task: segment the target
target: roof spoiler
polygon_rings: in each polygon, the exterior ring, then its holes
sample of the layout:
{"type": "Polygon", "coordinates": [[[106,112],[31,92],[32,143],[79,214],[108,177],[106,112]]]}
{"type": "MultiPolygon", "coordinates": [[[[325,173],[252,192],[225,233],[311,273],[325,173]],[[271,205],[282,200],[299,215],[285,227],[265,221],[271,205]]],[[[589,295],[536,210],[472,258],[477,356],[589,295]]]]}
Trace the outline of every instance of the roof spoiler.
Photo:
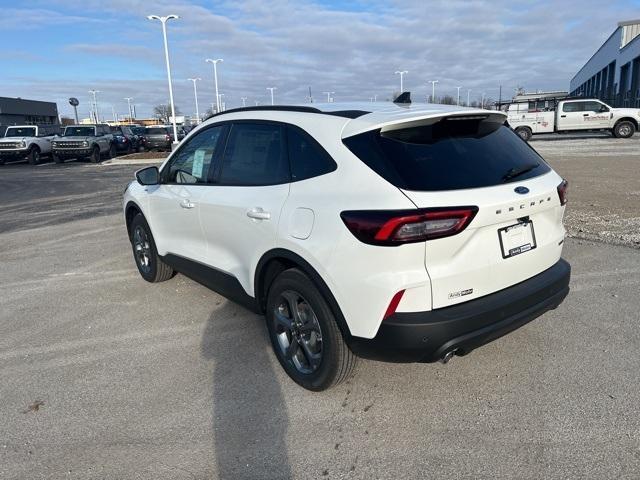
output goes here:
{"type": "Polygon", "coordinates": [[[411,99],[410,95],[411,95],[409,91],[405,91],[400,94],[393,102],[393,103],[398,104],[411,104],[411,99]]]}

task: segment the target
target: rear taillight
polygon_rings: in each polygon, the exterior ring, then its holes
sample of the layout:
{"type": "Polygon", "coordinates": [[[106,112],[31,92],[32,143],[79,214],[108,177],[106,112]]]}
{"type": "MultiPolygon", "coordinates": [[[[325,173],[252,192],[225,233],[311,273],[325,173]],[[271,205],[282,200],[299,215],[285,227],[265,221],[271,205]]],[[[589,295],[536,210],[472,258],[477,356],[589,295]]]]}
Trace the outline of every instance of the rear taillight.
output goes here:
{"type": "Polygon", "coordinates": [[[558,186],[557,189],[561,205],[565,205],[566,204],[568,200],[567,196],[568,184],[567,180],[563,180],[558,186]]]}
{"type": "Polygon", "coordinates": [[[374,210],[352,211],[345,211],[341,213],[341,218],[353,235],[361,241],[368,244],[391,246],[424,241],[451,236],[463,231],[472,221],[478,210],[476,206],[467,206],[463,207],[436,208],[409,210],[388,210],[382,211],[374,210]]]}

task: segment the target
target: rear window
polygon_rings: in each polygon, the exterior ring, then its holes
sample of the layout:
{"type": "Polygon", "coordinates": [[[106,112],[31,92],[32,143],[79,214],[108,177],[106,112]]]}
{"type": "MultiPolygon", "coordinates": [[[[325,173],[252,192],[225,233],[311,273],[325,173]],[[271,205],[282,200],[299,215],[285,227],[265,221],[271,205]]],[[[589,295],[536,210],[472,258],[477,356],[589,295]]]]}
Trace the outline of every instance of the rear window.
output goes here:
{"type": "Polygon", "coordinates": [[[415,127],[385,132],[375,130],[344,139],[344,144],[361,160],[382,177],[399,188],[416,191],[439,191],[486,187],[536,177],[551,170],[539,155],[502,122],[489,119],[459,119],[445,118],[432,125],[415,127]]]}
{"type": "Polygon", "coordinates": [[[167,134],[168,132],[168,130],[164,128],[148,128],[147,130],[147,134],[167,134]]]}

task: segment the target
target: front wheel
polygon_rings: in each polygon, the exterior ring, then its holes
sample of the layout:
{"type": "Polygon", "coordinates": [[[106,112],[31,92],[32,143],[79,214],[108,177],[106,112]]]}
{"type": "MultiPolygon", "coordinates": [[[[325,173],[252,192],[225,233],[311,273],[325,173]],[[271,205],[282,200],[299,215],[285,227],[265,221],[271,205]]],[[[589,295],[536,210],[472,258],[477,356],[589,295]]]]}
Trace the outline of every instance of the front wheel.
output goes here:
{"type": "Polygon", "coordinates": [[[266,319],[272,345],[278,359],[288,375],[297,383],[308,390],[321,391],[340,383],[351,375],[355,367],[357,359],[346,344],[327,301],[309,278],[299,269],[290,269],[281,273],[273,282],[268,292],[266,310],[266,319]]]}
{"type": "Polygon", "coordinates": [[[36,165],[40,163],[40,150],[37,146],[33,146],[30,150],[27,157],[28,163],[32,165],[36,165]]]}
{"type": "Polygon", "coordinates": [[[138,212],[133,219],[130,226],[132,250],[135,261],[140,274],[146,281],[154,283],[164,281],[170,279],[175,273],[172,268],[162,261],[161,257],[158,255],[154,240],[149,227],[143,215],[138,212]]]}
{"type": "Polygon", "coordinates": [[[92,151],[91,156],[90,154],[90,159],[92,163],[99,163],[101,160],[100,150],[98,146],[95,146],[92,151]]]}
{"type": "Polygon", "coordinates": [[[635,125],[630,121],[625,120],[619,122],[614,126],[613,133],[616,138],[629,138],[633,136],[635,132],[635,125]]]}

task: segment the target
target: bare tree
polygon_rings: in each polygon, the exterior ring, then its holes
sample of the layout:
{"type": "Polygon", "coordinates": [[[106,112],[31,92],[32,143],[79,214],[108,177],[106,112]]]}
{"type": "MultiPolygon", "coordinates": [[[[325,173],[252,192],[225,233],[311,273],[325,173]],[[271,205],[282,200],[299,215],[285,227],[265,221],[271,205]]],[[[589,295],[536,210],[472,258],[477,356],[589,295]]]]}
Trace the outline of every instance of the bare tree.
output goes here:
{"type": "MultiPolygon", "coordinates": [[[[154,116],[158,117],[162,122],[169,123],[171,115],[171,108],[169,102],[168,103],[156,105],[153,109],[154,116]]],[[[178,106],[174,106],[176,116],[182,114],[178,106]]]]}
{"type": "Polygon", "coordinates": [[[440,98],[438,103],[448,105],[452,105],[456,104],[456,100],[450,95],[445,95],[441,97],[440,98]]]}

